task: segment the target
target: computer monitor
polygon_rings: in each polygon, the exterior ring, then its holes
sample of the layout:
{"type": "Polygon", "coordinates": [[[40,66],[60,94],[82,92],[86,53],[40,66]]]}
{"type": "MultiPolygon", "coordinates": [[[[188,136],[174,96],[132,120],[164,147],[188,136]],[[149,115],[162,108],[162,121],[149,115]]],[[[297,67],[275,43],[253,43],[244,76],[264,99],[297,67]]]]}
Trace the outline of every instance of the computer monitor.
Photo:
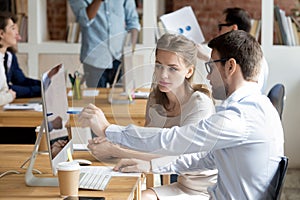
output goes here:
{"type": "Polygon", "coordinates": [[[133,54],[131,46],[127,47],[124,47],[123,52],[123,58],[122,60],[123,64],[123,68],[120,82],[122,82],[123,86],[125,92],[129,93],[136,89],[137,88],[150,88],[151,86],[152,81],[152,77],[154,70],[154,64],[155,60],[154,51],[155,47],[154,46],[142,47],[138,45],[137,45],[135,50],[133,54]]]}
{"type": "Polygon", "coordinates": [[[150,88],[152,83],[152,79],[154,70],[154,47],[150,45],[146,47],[146,46],[137,45],[134,52],[132,50],[132,46],[124,46],[122,59],[113,83],[110,92],[108,100],[111,104],[128,104],[133,103],[132,98],[148,98],[149,92],[135,92],[141,88],[150,88]]]}
{"type": "Polygon", "coordinates": [[[26,184],[30,186],[58,186],[57,177],[52,177],[46,178],[38,177],[34,176],[32,172],[33,168],[34,162],[38,153],[38,148],[43,134],[46,134],[46,137],[48,148],[49,157],[53,175],[56,175],[57,171],[56,167],[59,162],[68,161],[68,154],[72,154],[73,150],[72,140],[70,132],[66,125],[67,125],[69,120],[68,109],[68,103],[66,89],[66,85],[64,68],[63,64],[59,64],[43,74],[42,79],[42,91],[43,113],[43,121],[35,145],[32,155],[30,163],[26,173],[25,180],[26,184]]]}

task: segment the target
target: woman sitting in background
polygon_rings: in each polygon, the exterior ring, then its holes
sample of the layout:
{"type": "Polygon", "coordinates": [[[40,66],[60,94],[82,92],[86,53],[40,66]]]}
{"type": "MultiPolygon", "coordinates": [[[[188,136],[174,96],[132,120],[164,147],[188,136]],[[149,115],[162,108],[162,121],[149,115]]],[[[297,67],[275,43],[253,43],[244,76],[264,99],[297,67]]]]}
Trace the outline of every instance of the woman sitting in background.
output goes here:
{"type": "Polygon", "coordinates": [[[16,98],[16,94],[14,90],[9,89],[6,81],[5,69],[4,64],[4,56],[6,51],[9,46],[17,44],[18,32],[16,25],[14,22],[15,20],[14,16],[8,13],[4,12],[0,12],[0,106],[11,102],[16,98]]]}
{"type": "MultiPolygon", "coordinates": [[[[4,57],[4,65],[7,82],[8,87],[16,92],[16,98],[21,98],[40,97],[41,95],[41,81],[39,80],[29,78],[25,76],[19,65],[17,57],[15,54],[16,51],[15,48],[17,44],[15,43],[11,43],[11,46],[8,47],[4,57]]],[[[16,25],[17,34],[17,41],[21,40],[21,36],[20,36],[18,31],[18,27],[16,25]]],[[[16,24],[16,18],[12,18],[13,22],[16,24]]]]}
{"type": "Polygon", "coordinates": [[[10,89],[14,90],[16,93],[16,98],[21,98],[40,97],[41,95],[41,81],[39,80],[29,78],[25,76],[23,72],[19,66],[18,61],[13,48],[9,48],[9,50],[5,52],[4,62],[4,66],[8,68],[7,69],[6,73],[7,83],[10,89]]]}

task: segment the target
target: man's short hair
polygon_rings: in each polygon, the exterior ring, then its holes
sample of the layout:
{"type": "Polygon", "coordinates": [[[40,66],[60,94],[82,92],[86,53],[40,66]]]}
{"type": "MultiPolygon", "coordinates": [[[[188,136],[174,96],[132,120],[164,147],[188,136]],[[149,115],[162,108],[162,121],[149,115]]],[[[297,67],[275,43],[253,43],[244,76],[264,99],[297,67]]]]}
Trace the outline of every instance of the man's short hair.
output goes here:
{"type": "Polygon", "coordinates": [[[247,32],[250,32],[251,26],[251,18],[247,11],[241,8],[234,7],[236,8],[228,8],[223,11],[223,14],[227,15],[225,19],[227,23],[237,24],[239,30],[243,30],[247,32]]]}
{"type": "MultiPolygon", "coordinates": [[[[220,59],[226,58],[227,59],[234,58],[241,68],[242,73],[245,80],[250,81],[257,81],[257,76],[260,71],[261,66],[260,65],[262,58],[263,53],[262,52],[260,45],[253,36],[246,32],[242,30],[235,30],[221,35],[211,40],[207,45],[214,50],[218,50],[217,51],[220,56],[220,59]]],[[[221,63],[224,65],[225,62],[221,63]]]]}

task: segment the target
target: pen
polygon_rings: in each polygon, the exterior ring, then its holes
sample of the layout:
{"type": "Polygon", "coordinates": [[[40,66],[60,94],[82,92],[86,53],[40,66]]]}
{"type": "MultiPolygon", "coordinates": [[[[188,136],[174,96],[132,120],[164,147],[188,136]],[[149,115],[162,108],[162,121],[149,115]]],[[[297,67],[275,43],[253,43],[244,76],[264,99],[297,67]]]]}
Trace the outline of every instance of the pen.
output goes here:
{"type": "Polygon", "coordinates": [[[75,111],[67,111],[67,114],[78,114],[82,111],[77,111],[73,110],[75,111]]]}
{"type": "Polygon", "coordinates": [[[45,115],[49,116],[53,115],[53,113],[48,113],[45,115]]]}
{"type": "Polygon", "coordinates": [[[73,87],[75,80],[74,76],[73,78],[72,75],[70,73],[68,75],[71,83],[73,87]]]}
{"type": "Polygon", "coordinates": [[[129,91],[128,93],[128,97],[131,103],[131,101],[133,101],[132,97],[129,91]]]}

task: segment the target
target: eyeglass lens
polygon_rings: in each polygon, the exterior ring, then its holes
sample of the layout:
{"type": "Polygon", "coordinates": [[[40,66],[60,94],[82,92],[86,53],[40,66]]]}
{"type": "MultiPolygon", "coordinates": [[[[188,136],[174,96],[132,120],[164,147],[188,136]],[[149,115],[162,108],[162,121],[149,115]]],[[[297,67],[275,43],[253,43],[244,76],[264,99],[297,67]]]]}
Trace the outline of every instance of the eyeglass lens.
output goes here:
{"type": "Polygon", "coordinates": [[[218,28],[220,32],[221,31],[223,26],[231,26],[234,24],[230,23],[222,23],[224,24],[220,23],[222,24],[218,24],[218,28]]]}
{"type": "Polygon", "coordinates": [[[205,63],[206,70],[209,75],[212,71],[213,70],[211,64],[213,64],[213,62],[209,62],[205,63]]]}

